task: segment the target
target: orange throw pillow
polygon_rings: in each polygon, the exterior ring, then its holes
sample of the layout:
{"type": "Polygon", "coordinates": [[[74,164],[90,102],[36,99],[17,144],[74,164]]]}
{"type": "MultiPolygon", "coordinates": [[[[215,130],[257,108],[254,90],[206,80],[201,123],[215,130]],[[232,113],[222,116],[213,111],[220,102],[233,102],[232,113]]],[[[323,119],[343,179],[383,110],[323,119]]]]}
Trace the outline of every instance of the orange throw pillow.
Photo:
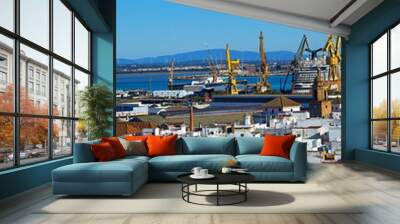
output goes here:
{"type": "Polygon", "coordinates": [[[294,135],[277,136],[271,135],[265,135],[264,138],[264,143],[260,155],[265,156],[278,156],[283,157],[287,159],[290,159],[290,151],[291,147],[295,140],[296,136],[294,135]]]}
{"type": "Polygon", "coordinates": [[[93,144],[91,145],[91,149],[97,161],[101,162],[113,160],[117,158],[117,157],[115,154],[115,152],[111,144],[107,142],[103,142],[98,144],[93,144]]]}
{"type": "Polygon", "coordinates": [[[147,140],[148,136],[125,136],[124,138],[129,141],[141,141],[145,142],[147,140]]]}
{"type": "Polygon", "coordinates": [[[126,151],[123,146],[120,142],[118,138],[116,137],[103,137],[101,140],[101,142],[106,142],[110,143],[110,144],[114,150],[115,154],[117,157],[118,158],[125,157],[126,155],[126,151]]]}
{"type": "Polygon", "coordinates": [[[176,153],[176,145],[177,135],[172,135],[174,136],[149,136],[146,141],[148,149],[148,156],[152,157],[166,155],[175,155],[176,153]]]}

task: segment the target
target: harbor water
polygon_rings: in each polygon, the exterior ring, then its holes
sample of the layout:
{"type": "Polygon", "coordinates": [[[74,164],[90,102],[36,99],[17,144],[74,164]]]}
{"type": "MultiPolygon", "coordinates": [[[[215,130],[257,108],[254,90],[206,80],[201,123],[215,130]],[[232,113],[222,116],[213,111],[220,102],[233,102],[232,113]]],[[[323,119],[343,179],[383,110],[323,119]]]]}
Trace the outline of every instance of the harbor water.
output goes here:
{"type": "MultiPolygon", "coordinates": [[[[117,90],[127,90],[140,89],[149,91],[160,90],[168,90],[168,81],[169,73],[124,73],[122,74],[117,74],[117,90]]],[[[268,79],[272,86],[273,91],[279,91],[283,85],[286,79],[286,75],[271,75],[268,79]]],[[[236,80],[247,80],[248,84],[255,84],[259,81],[259,77],[255,76],[238,76],[236,80]]],[[[174,84],[186,84],[190,85],[191,80],[175,80],[174,84]]],[[[286,89],[291,89],[292,79],[290,75],[287,79],[286,89]]],[[[182,73],[180,74],[175,74],[175,76],[193,76],[193,73],[182,73]]]]}

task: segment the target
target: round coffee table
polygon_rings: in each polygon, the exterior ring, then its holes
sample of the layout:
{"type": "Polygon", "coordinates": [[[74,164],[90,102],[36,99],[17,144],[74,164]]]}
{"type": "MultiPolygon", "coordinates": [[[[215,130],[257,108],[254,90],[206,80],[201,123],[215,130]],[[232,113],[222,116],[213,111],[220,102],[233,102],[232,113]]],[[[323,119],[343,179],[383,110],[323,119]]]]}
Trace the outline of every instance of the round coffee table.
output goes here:
{"type": "Polygon", "coordinates": [[[191,173],[188,174],[184,174],[177,177],[177,180],[182,183],[182,199],[189,203],[201,205],[215,205],[219,206],[228,205],[232,205],[244,202],[247,200],[247,194],[249,190],[246,184],[255,180],[255,178],[253,175],[246,173],[235,173],[223,174],[221,173],[213,174],[215,177],[211,179],[194,179],[190,177],[191,173]],[[205,204],[194,202],[190,200],[191,196],[216,197],[216,204],[205,204]],[[221,202],[221,197],[232,197],[234,196],[240,196],[239,200],[229,203],[225,203],[221,202]],[[215,185],[217,189],[213,190],[198,190],[197,185],[215,185]],[[238,186],[237,190],[228,190],[220,189],[220,185],[234,185],[238,186]],[[190,186],[195,186],[195,190],[193,191],[190,190],[190,186]],[[210,192],[214,192],[216,194],[205,194],[210,192]]]}

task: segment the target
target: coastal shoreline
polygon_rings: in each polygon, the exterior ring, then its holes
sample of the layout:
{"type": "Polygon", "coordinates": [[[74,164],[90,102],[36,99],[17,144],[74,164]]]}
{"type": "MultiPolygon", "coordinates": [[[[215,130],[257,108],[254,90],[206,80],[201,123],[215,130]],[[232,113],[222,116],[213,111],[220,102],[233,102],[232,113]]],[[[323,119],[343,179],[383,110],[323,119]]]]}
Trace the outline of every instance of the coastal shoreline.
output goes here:
{"type": "MultiPolygon", "coordinates": [[[[116,75],[125,75],[129,74],[133,75],[137,75],[142,74],[140,75],[153,74],[158,74],[169,75],[169,72],[167,71],[158,71],[140,72],[124,72],[118,71],[120,72],[116,72],[116,75]]],[[[174,74],[180,75],[189,73],[192,75],[205,75],[209,74],[208,71],[208,70],[201,71],[197,70],[190,70],[186,71],[174,71],[174,74]]],[[[239,74],[236,76],[241,77],[257,77],[260,75],[258,74],[239,74]]],[[[270,76],[286,76],[287,74],[288,73],[278,72],[276,73],[272,73],[268,75],[270,76]]],[[[224,75],[224,77],[226,76],[228,75],[224,75]]]]}

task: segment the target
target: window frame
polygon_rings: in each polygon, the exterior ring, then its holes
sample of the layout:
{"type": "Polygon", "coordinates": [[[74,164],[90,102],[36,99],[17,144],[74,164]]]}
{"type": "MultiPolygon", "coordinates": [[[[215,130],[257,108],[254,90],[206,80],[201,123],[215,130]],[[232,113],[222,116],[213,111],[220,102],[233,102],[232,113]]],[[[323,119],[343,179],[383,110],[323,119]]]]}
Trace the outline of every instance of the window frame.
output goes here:
{"type": "MultiPolygon", "coordinates": [[[[82,18],[79,15],[65,0],[58,0],[63,4],[71,11],[71,16],[70,20],[72,29],[71,32],[71,58],[67,59],[53,51],[53,31],[54,33],[53,24],[54,19],[53,8],[53,0],[48,0],[49,4],[49,45],[48,49],[39,45],[20,35],[20,0],[13,0],[14,19],[14,30],[12,31],[0,26],[0,35],[13,39],[13,63],[11,68],[14,81],[14,89],[13,112],[0,112],[0,116],[11,116],[13,120],[13,166],[10,167],[0,168],[0,172],[17,168],[45,162],[51,160],[56,160],[72,156],[74,151],[75,135],[75,124],[80,118],[75,116],[75,108],[71,107],[71,116],[53,116],[53,59],[57,60],[71,67],[71,78],[72,106],[75,102],[75,90],[74,86],[75,78],[75,69],[80,71],[89,75],[89,81],[88,85],[92,86],[92,70],[91,72],[92,59],[91,55],[92,45],[91,41],[92,35],[92,31],[82,18]],[[20,46],[22,44],[48,56],[49,61],[48,66],[48,83],[47,87],[48,103],[49,112],[45,115],[21,113],[20,108],[20,46]],[[48,143],[48,157],[40,161],[31,163],[21,164],[20,157],[20,119],[25,117],[32,118],[45,118],[48,122],[48,134],[47,139],[48,143]],[[71,154],[54,157],[53,137],[53,121],[64,120],[71,121],[72,126],[71,141],[71,154]],[[80,22],[89,33],[88,54],[89,67],[86,69],[75,63],[75,18],[80,22]]],[[[29,80],[29,75],[27,72],[26,76],[29,80]]],[[[34,69],[34,81],[36,71],[34,69]]]]}
{"type": "Polygon", "coordinates": [[[384,152],[394,154],[400,154],[400,152],[396,152],[392,151],[392,121],[400,121],[400,117],[392,117],[392,103],[391,94],[392,88],[391,84],[392,76],[396,75],[400,71],[400,67],[395,68],[391,69],[391,30],[396,27],[400,25],[400,20],[392,25],[374,39],[368,44],[369,48],[369,111],[369,149],[375,151],[384,152]],[[386,106],[387,114],[385,118],[373,118],[373,81],[382,77],[386,77],[387,95],[387,104],[386,106]],[[378,74],[373,75],[373,44],[386,34],[387,36],[387,53],[386,51],[387,59],[386,71],[378,74]],[[387,129],[386,150],[381,150],[374,148],[373,123],[377,121],[386,121],[387,129]]]}

